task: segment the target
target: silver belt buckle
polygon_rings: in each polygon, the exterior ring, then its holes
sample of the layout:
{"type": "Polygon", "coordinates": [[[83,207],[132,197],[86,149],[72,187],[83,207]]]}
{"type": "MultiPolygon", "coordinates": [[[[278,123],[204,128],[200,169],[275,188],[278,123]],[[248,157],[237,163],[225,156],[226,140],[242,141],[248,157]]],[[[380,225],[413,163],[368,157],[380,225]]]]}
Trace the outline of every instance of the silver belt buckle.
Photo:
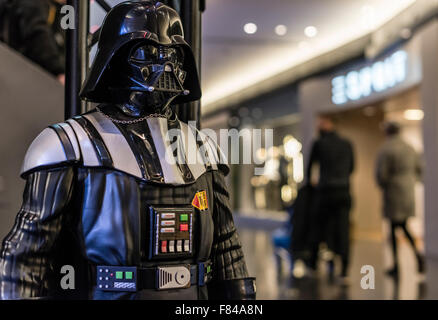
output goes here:
{"type": "Polygon", "coordinates": [[[189,288],[191,284],[191,280],[190,265],[182,265],[178,266],[157,267],[157,289],[160,290],[176,289],[185,288],[189,288]]]}

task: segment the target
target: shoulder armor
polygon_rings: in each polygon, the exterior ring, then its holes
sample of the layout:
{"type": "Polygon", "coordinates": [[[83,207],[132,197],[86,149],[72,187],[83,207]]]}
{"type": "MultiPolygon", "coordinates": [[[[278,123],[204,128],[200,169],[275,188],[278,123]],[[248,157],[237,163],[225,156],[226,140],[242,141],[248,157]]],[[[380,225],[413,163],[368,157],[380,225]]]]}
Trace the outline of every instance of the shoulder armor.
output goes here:
{"type": "Polygon", "coordinates": [[[60,125],[59,133],[53,126],[43,132],[42,137],[38,137],[36,141],[54,140],[55,155],[48,155],[44,164],[25,165],[27,171],[36,166],[46,165],[73,160],[79,160],[84,167],[96,167],[111,168],[131,175],[146,181],[165,184],[180,185],[192,183],[207,171],[214,170],[221,170],[225,175],[230,170],[223,163],[223,157],[217,144],[204,133],[197,130],[178,120],[170,123],[166,118],[148,118],[145,123],[148,127],[145,132],[133,132],[137,141],[144,140],[145,148],[140,155],[138,148],[134,143],[131,136],[115,123],[98,111],[91,111],[85,114],[73,118],[60,125]],[[168,132],[174,129],[181,130],[183,140],[178,138],[178,159],[173,157],[174,146],[170,141],[168,132]],[[158,171],[148,171],[152,168],[145,164],[145,155],[153,162],[158,171]],[[70,157],[65,156],[70,140],[73,151],[70,157]],[[64,130],[68,139],[62,139],[64,130]],[[148,132],[151,140],[146,139],[148,132]],[[146,152],[151,152],[147,156],[146,152]]]}
{"type": "Polygon", "coordinates": [[[35,169],[41,167],[60,165],[64,163],[74,162],[80,159],[78,144],[71,129],[67,124],[63,123],[51,126],[43,130],[34,140],[29,147],[25,156],[21,171],[22,176],[35,169]]]}
{"type": "Polygon", "coordinates": [[[140,178],[143,178],[141,170],[134,154],[128,142],[116,125],[111,121],[98,112],[93,111],[69,121],[77,134],[82,153],[84,166],[93,167],[99,166],[110,167],[140,178]]]}

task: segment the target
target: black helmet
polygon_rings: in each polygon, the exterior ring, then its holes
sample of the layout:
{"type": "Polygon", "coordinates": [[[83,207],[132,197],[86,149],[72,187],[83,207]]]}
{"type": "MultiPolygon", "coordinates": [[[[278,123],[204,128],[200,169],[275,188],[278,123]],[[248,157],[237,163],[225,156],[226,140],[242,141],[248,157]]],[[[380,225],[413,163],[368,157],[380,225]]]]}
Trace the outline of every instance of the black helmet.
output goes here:
{"type": "Polygon", "coordinates": [[[110,102],[112,95],[109,88],[116,81],[109,70],[110,62],[122,47],[135,47],[143,43],[170,48],[179,48],[183,51],[184,59],[182,69],[186,72],[184,83],[185,95],[178,96],[173,102],[175,104],[198,100],[201,96],[201,92],[195,60],[190,47],[184,39],[182,23],[178,13],[173,9],[159,2],[155,3],[151,1],[132,2],[128,1],[120,4],[111,9],[104,21],[101,30],[96,57],[79,96],[89,101],[100,103],[110,102]]]}

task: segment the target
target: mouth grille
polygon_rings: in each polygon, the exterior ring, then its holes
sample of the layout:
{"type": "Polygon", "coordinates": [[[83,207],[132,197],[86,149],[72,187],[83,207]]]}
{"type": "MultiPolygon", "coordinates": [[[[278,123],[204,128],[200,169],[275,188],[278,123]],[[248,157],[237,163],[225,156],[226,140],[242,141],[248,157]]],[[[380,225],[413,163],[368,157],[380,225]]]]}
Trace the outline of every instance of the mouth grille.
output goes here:
{"type": "Polygon", "coordinates": [[[159,78],[156,88],[159,90],[166,91],[181,91],[181,89],[177,82],[175,75],[171,72],[163,72],[163,73],[159,78]]]}

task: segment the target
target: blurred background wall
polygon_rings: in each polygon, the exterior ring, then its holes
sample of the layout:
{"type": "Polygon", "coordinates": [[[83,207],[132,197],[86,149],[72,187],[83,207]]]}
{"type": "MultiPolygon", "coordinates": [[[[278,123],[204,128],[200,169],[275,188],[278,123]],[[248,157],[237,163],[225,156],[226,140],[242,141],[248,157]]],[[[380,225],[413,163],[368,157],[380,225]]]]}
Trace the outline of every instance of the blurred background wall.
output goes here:
{"type": "Polygon", "coordinates": [[[64,88],[56,79],[41,68],[0,43],[0,104],[1,108],[0,127],[0,236],[2,240],[11,228],[20,207],[25,182],[19,177],[21,165],[26,151],[33,139],[46,127],[51,124],[63,121],[64,111],[64,88]]]}

